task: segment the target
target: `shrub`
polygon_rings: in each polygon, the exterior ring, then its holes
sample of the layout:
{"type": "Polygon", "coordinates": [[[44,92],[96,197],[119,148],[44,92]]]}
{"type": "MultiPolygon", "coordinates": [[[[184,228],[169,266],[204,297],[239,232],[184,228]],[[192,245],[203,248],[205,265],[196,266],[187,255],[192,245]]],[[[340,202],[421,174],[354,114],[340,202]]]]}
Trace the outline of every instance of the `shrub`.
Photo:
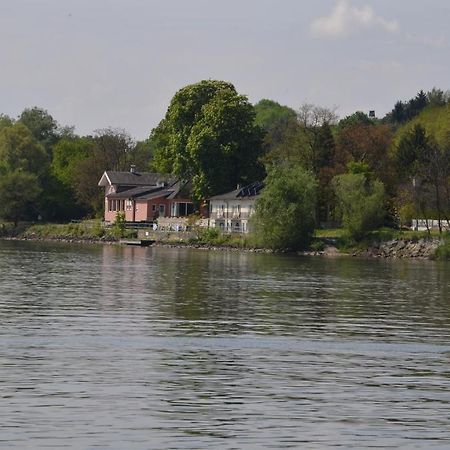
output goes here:
{"type": "Polygon", "coordinates": [[[265,187],[256,203],[256,212],[252,220],[257,240],[263,246],[276,249],[298,249],[307,248],[313,234],[315,222],[315,208],[317,183],[312,174],[299,166],[275,167],[271,168],[265,181],[265,187]]]}
{"type": "Polygon", "coordinates": [[[125,214],[122,212],[117,212],[115,220],[111,229],[111,233],[114,237],[118,238],[122,238],[125,237],[125,232],[126,228],[125,223],[125,214]]]}
{"type": "Polygon", "coordinates": [[[444,237],[442,242],[436,250],[435,255],[436,258],[442,260],[450,260],[450,234],[446,233],[444,237]]]}
{"type": "Polygon", "coordinates": [[[384,186],[382,182],[378,180],[373,180],[369,174],[365,173],[348,173],[334,177],[333,182],[338,202],[338,206],[342,215],[342,223],[349,233],[350,237],[358,241],[362,240],[371,231],[376,229],[382,225],[385,214],[384,203],[384,186]]]}

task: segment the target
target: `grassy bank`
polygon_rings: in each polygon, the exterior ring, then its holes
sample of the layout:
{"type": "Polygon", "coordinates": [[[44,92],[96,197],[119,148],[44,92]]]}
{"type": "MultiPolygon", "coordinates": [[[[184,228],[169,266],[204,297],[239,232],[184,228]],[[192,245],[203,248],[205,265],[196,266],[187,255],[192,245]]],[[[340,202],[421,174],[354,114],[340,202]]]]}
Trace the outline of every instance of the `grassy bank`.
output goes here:
{"type": "Polygon", "coordinates": [[[129,230],[123,230],[114,226],[106,228],[102,224],[100,220],[88,220],[79,222],[63,224],[47,223],[19,223],[16,227],[14,224],[5,222],[0,224],[0,237],[30,239],[78,240],[95,241],[114,241],[124,237],[136,237],[136,232],[129,230]]]}

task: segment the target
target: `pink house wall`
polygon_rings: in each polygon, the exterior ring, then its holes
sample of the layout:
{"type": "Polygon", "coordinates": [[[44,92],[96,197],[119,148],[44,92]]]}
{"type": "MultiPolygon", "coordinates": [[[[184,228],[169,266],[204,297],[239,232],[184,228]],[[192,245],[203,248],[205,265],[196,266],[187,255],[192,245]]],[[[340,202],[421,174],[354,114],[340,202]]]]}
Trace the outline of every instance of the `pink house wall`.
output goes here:
{"type": "Polygon", "coordinates": [[[108,222],[115,222],[117,213],[121,212],[125,213],[125,220],[131,222],[150,221],[156,219],[159,215],[160,205],[164,205],[164,217],[170,216],[170,201],[162,197],[149,200],[136,200],[132,202],[131,210],[127,199],[119,207],[119,203],[115,203],[117,211],[109,211],[109,201],[114,201],[119,202],[119,199],[109,198],[105,200],[105,209],[104,220],[108,222]],[[132,211],[134,206],[134,212],[132,211]]]}

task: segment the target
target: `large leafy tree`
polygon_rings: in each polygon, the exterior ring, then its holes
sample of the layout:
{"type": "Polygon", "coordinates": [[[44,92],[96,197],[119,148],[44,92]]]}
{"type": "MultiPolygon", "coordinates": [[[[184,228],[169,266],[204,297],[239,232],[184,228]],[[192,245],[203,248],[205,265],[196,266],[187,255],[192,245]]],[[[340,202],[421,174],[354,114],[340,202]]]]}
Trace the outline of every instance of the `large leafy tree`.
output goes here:
{"type": "Polygon", "coordinates": [[[297,164],[292,166],[274,166],[270,169],[265,182],[265,187],[257,201],[254,221],[257,238],[261,241],[262,245],[274,248],[302,249],[308,246],[314,229],[315,221],[315,208],[317,183],[313,175],[297,164]]]}
{"type": "Polygon", "coordinates": [[[183,179],[192,181],[194,198],[199,201],[213,194],[232,189],[238,183],[248,183],[261,177],[263,172],[259,159],[262,153],[262,130],[254,123],[255,115],[254,109],[245,96],[239,95],[232,84],[223,81],[205,80],[198,83],[186,86],[176,93],[170,104],[165,117],[153,131],[151,138],[154,144],[154,153],[153,166],[157,171],[174,174],[183,179]]]}
{"type": "Polygon", "coordinates": [[[40,185],[36,175],[26,172],[17,170],[8,173],[1,176],[0,181],[0,217],[14,221],[16,227],[19,220],[32,218],[36,216],[36,201],[41,191],[40,185]]]}
{"type": "Polygon", "coordinates": [[[9,172],[19,170],[25,171],[39,175],[44,174],[49,165],[49,159],[42,145],[37,142],[27,127],[20,123],[15,124],[5,128],[0,131],[0,171],[9,172]]]}
{"type": "Polygon", "coordinates": [[[19,122],[26,126],[37,141],[43,145],[50,154],[52,145],[56,143],[58,139],[58,124],[46,110],[36,107],[24,109],[19,118],[19,122]]]}
{"type": "Polygon", "coordinates": [[[292,109],[286,106],[281,105],[274,101],[267,99],[261,99],[254,107],[256,115],[255,118],[255,123],[265,131],[264,142],[264,153],[269,154],[286,139],[287,134],[291,133],[293,129],[298,128],[296,112],[292,109]]]}

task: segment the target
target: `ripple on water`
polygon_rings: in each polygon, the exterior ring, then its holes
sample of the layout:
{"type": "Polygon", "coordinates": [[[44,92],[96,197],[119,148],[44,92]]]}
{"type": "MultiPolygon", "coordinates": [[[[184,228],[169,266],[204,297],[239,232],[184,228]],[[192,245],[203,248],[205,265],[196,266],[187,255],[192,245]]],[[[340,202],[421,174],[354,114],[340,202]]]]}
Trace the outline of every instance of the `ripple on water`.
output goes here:
{"type": "Polygon", "coordinates": [[[448,347],[450,324],[450,278],[448,265],[428,262],[376,261],[345,259],[299,258],[218,252],[197,252],[183,249],[98,247],[0,242],[0,449],[91,448],[110,449],[263,448],[448,448],[450,444],[450,352],[448,347]]]}

